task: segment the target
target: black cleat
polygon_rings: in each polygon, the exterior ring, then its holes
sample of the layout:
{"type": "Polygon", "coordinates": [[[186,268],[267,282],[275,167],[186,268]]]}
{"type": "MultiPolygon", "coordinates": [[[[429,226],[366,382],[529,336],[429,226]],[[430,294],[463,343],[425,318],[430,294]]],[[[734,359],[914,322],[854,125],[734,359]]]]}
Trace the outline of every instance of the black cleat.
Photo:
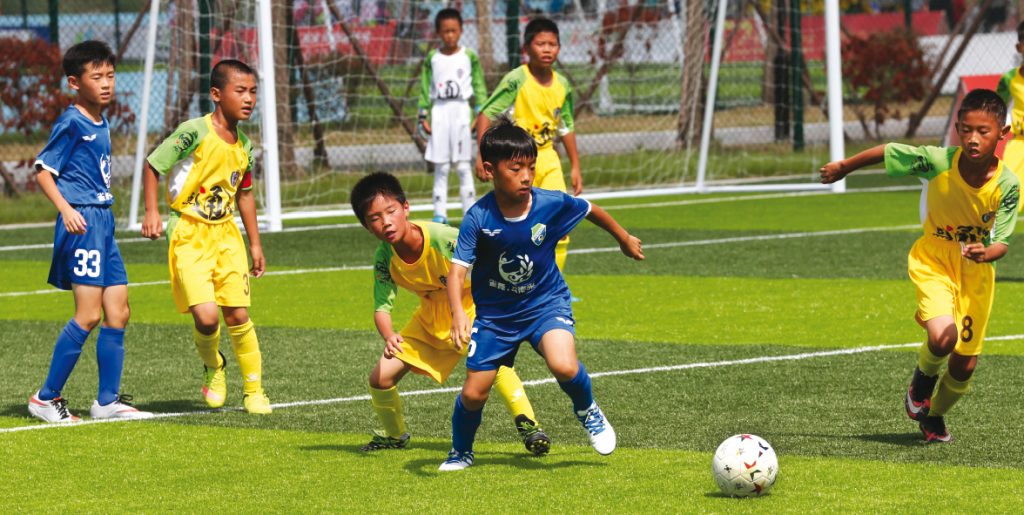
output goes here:
{"type": "Polygon", "coordinates": [[[954,439],[947,429],[942,416],[926,416],[921,419],[919,423],[919,427],[923,434],[927,443],[945,443],[950,442],[954,439]]]}
{"type": "Polygon", "coordinates": [[[521,415],[516,416],[515,423],[517,431],[524,444],[525,448],[534,455],[539,456],[549,453],[551,442],[550,437],[542,430],[538,424],[531,420],[525,415],[521,415]]]}
{"type": "Polygon", "coordinates": [[[367,452],[379,450],[394,449],[401,449],[405,448],[410,438],[409,433],[404,433],[398,438],[391,437],[382,431],[374,430],[372,441],[361,447],[361,451],[367,452]]]}
{"type": "Polygon", "coordinates": [[[920,421],[927,416],[930,409],[930,400],[936,384],[938,380],[938,376],[926,376],[916,367],[913,376],[905,398],[905,409],[909,418],[916,421],[920,421]]]}

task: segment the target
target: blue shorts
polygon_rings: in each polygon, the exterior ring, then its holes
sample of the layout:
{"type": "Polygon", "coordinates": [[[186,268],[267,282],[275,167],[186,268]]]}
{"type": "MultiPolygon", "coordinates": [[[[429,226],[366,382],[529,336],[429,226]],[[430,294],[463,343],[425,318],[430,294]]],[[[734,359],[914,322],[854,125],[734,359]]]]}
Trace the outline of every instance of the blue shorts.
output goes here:
{"type": "Polygon", "coordinates": [[[70,291],[72,283],[105,287],[129,283],[125,268],[118,246],[114,238],[115,220],[109,207],[93,206],[75,206],[76,210],[81,213],[87,225],[85,234],[78,235],[67,232],[62,215],[58,215],[55,227],[53,253],[48,282],[58,288],[70,291]]]}
{"type": "Polygon", "coordinates": [[[550,313],[534,319],[523,321],[519,320],[512,322],[496,322],[477,318],[474,323],[466,361],[467,369],[475,371],[495,370],[500,366],[512,367],[520,345],[524,341],[528,341],[536,352],[541,339],[546,332],[556,329],[564,329],[575,335],[574,320],[571,311],[550,313]]]}

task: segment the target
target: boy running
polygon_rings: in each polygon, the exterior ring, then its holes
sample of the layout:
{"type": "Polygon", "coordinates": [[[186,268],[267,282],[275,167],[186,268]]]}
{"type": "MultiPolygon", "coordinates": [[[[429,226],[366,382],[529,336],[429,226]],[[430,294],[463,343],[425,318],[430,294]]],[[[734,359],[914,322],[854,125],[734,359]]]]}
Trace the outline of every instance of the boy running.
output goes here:
{"type": "Polygon", "coordinates": [[[486,132],[479,147],[487,178],[494,182],[494,191],[481,198],[467,214],[461,226],[448,280],[448,298],[452,308],[452,340],[459,346],[468,344],[467,377],[461,393],[456,399],[453,417],[453,444],[447,460],[439,467],[443,471],[461,470],[474,463],[473,443],[498,366],[511,366],[521,343],[527,341],[540,353],[559,384],[572,401],[573,412],[587,432],[592,446],[603,456],[612,453],[616,446],[616,434],[593,398],[590,376],[576,355],[574,322],[568,287],[554,261],[555,244],[585,218],[614,236],[626,256],[639,260],[644,259],[640,240],[626,232],[607,212],[585,200],[559,192],[533,187],[537,149],[533,136],[504,118],[486,132]],[[472,267],[472,292],[478,314],[473,324],[460,308],[466,277],[472,267]]]}
{"type": "Polygon", "coordinates": [[[53,252],[48,282],[57,288],[74,292],[75,313],[57,338],[47,376],[42,388],[29,397],[28,408],[31,415],[49,423],[78,422],[79,418],[68,411],[66,400],[61,397],[61,392],[77,362],[89,333],[102,321],[96,345],[99,380],[98,393],[89,413],[95,419],[152,417],[152,413],[142,412],[129,405],[130,397],[119,393],[124,361],[124,335],[129,316],[126,270],[114,236],[115,221],[109,206],[115,201],[110,191],[111,169],[111,146],[109,124],[101,112],[113,99],[115,84],[115,56],[106,44],[98,41],[86,41],[70,47],[63,58],[62,66],[70,88],[76,92],[76,100],[56,121],[47,144],[39,154],[35,163],[38,185],[59,211],[55,226],[53,252]]]}
{"type": "MultiPolygon", "coordinates": [[[[374,431],[373,440],[361,449],[365,451],[405,447],[409,439],[396,384],[410,371],[430,377],[442,385],[466,352],[451,341],[451,309],[448,302],[446,284],[458,231],[449,226],[431,222],[409,222],[409,205],[398,179],[388,173],[369,174],[357,183],[350,196],[353,209],[360,221],[380,242],[374,259],[374,322],[385,344],[383,354],[368,378],[371,402],[385,431],[374,431]],[[399,286],[420,296],[420,305],[401,333],[394,331],[391,314],[399,286]]],[[[528,450],[537,456],[548,453],[550,440],[537,424],[535,415],[518,376],[512,368],[502,367],[497,374],[496,385],[510,412],[518,432],[528,450]]],[[[458,308],[472,318],[476,309],[467,283],[458,308]]]]}
{"type": "MultiPolygon", "coordinates": [[[[572,89],[567,79],[552,68],[560,50],[559,28],[555,22],[546,18],[537,18],[530,21],[524,30],[523,49],[529,57],[529,62],[506,74],[496,89],[483,105],[477,120],[478,136],[480,140],[494,118],[503,113],[509,114],[517,125],[527,131],[537,144],[536,174],[533,185],[539,188],[567,192],[559,156],[553,145],[556,135],[560,137],[571,166],[571,181],[574,195],[578,196],[584,189],[576,143],[573,114],[574,104],[572,89]]],[[[564,270],[569,238],[567,234],[558,243],[555,250],[555,259],[559,270],[564,270]]],[[[484,170],[483,158],[479,155],[476,165],[477,176],[483,181],[489,173],[484,170]]]]}
{"type": "Polygon", "coordinates": [[[993,299],[995,280],[994,262],[1007,254],[1009,238],[1015,228],[1019,197],[1018,177],[993,154],[997,144],[1011,129],[1005,125],[1006,105],[994,91],[979,89],[966,94],[957,115],[956,127],[961,140],[961,147],[916,147],[895,143],[874,147],[844,160],[829,163],[819,170],[823,183],[832,183],[862,167],[883,162],[890,177],[911,176],[926,180],[927,213],[923,223],[924,232],[911,249],[908,260],[909,275],[917,290],[918,308],[914,318],[927,332],[927,341],[919,348],[917,364],[904,402],[907,415],[917,422],[927,442],[950,442],[952,438],[945,425],[944,416],[967,391],[981,351],[993,299]],[[939,374],[944,363],[948,365],[940,380],[939,374]]]}
{"type": "Polygon", "coordinates": [[[250,275],[259,278],[265,271],[265,261],[259,237],[254,196],[252,192],[252,146],[250,140],[237,126],[239,121],[248,120],[255,106],[257,85],[255,71],[240,61],[222,60],[212,69],[210,95],[216,106],[214,113],[184,122],[148,156],[144,178],[146,212],[141,234],[151,239],[159,238],[163,229],[157,201],[159,176],[169,174],[167,200],[171,211],[167,226],[169,268],[173,298],[180,312],[192,314],[195,326],[193,333],[197,350],[204,364],[203,396],[208,406],[220,409],[226,402],[225,358],[219,350],[220,332],[219,307],[228,326],[230,338],[243,378],[243,403],[247,412],[254,414],[271,414],[271,405],[262,388],[262,360],[257,337],[247,309],[250,304],[250,275]],[[249,247],[253,265],[249,270],[243,239],[233,217],[236,198],[238,210],[250,242],[249,247]]]}
{"type": "Polygon", "coordinates": [[[484,76],[476,52],[459,44],[463,21],[458,9],[446,8],[439,11],[435,18],[435,29],[442,43],[440,48],[431,49],[424,62],[421,75],[421,89],[419,97],[419,121],[423,130],[429,135],[425,159],[434,164],[434,184],[433,188],[434,222],[447,223],[448,176],[451,162],[455,162],[460,184],[460,199],[465,213],[476,199],[470,162],[472,153],[470,125],[472,119],[468,99],[473,96],[477,105],[487,98],[484,76]]]}

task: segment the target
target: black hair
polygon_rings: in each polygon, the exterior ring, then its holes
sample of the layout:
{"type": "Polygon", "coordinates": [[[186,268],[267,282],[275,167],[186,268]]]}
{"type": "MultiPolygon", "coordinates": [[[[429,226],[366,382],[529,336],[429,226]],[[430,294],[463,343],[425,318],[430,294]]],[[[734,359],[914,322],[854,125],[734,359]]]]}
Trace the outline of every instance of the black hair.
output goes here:
{"type": "Polygon", "coordinates": [[[1024,21],[1021,21],[1017,26],[1016,30],[1018,39],[1018,42],[1024,42],[1024,21]]]}
{"type": "Polygon", "coordinates": [[[527,131],[520,127],[516,126],[508,116],[502,115],[495,120],[493,125],[485,132],[481,140],[479,151],[482,161],[489,162],[496,167],[501,161],[523,158],[537,158],[537,147],[534,140],[527,131]]]}
{"type": "Polygon", "coordinates": [[[965,96],[960,105],[957,115],[957,120],[962,120],[966,113],[972,111],[983,111],[995,117],[999,124],[1000,128],[1005,124],[1007,110],[1007,106],[1001,97],[994,91],[987,89],[976,89],[971,91],[965,96]]]}
{"type": "Polygon", "coordinates": [[[102,41],[92,40],[88,40],[74,45],[67,50],[63,58],[62,65],[63,70],[66,76],[71,77],[80,77],[85,71],[87,64],[93,64],[98,65],[106,62],[112,66],[116,66],[116,56],[108,45],[102,41]]]}
{"type": "Polygon", "coordinates": [[[392,174],[385,172],[373,172],[360,179],[353,188],[350,194],[350,199],[353,211],[362,225],[366,226],[365,221],[366,211],[377,196],[391,197],[403,205],[407,202],[405,193],[398,179],[392,174]]]}
{"type": "Polygon", "coordinates": [[[560,44],[560,38],[558,26],[553,20],[545,17],[538,17],[529,21],[524,30],[523,45],[525,46],[530,44],[537,34],[544,32],[549,32],[554,34],[559,42],[560,44]]]}
{"type": "Polygon", "coordinates": [[[453,8],[444,8],[437,13],[434,21],[435,31],[440,31],[440,26],[442,21],[448,19],[454,19],[458,21],[460,28],[463,24],[463,20],[460,12],[453,8]]]}
{"type": "Polygon", "coordinates": [[[256,77],[255,71],[248,65],[241,61],[233,59],[225,59],[218,62],[212,69],[210,75],[210,85],[215,88],[222,89],[226,86],[230,72],[236,72],[256,77]]]}

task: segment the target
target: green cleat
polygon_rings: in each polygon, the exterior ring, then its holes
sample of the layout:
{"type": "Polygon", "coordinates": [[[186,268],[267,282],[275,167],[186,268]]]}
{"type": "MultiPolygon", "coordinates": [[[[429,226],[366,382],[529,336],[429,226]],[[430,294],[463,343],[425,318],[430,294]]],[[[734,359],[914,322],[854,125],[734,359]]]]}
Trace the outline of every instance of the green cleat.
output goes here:
{"type": "Polygon", "coordinates": [[[225,372],[226,360],[223,354],[218,352],[221,359],[221,366],[217,368],[211,369],[204,365],[204,384],[202,388],[202,394],[208,406],[215,409],[223,407],[225,403],[227,390],[225,372]]]}

